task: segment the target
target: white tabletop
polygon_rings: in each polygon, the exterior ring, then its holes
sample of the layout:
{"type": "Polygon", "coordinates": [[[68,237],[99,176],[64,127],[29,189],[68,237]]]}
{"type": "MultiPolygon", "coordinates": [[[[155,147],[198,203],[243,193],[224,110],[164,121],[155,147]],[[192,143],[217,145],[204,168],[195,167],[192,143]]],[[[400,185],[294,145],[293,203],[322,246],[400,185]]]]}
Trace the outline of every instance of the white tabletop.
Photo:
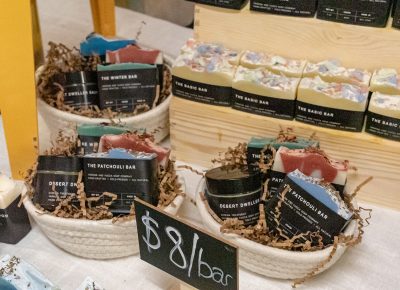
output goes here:
{"type": "MultiPolygon", "coordinates": [[[[34,225],[32,230],[17,246],[0,244],[0,255],[10,254],[19,256],[35,266],[52,281],[63,289],[75,289],[89,275],[109,290],[128,289],[169,289],[178,282],[172,277],[143,262],[136,256],[108,261],[99,261],[83,259],[66,253],[55,246],[43,235],[38,227],[34,225]]],[[[400,289],[400,252],[398,244],[400,237],[400,213],[395,211],[362,203],[361,205],[373,209],[372,225],[366,228],[365,238],[362,244],[348,250],[341,260],[329,270],[303,285],[300,289],[400,289]]],[[[88,0],[38,0],[44,44],[50,40],[76,46],[92,29],[88,0]]],[[[133,12],[117,8],[118,35],[125,37],[134,37],[141,21],[147,22],[140,39],[144,45],[160,49],[173,56],[177,54],[184,41],[191,36],[191,30],[133,12]]],[[[240,289],[291,289],[290,282],[263,277],[240,268],[240,289]]],[[[186,202],[178,215],[201,225],[197,210],[191,202],[186,202]]],[[[180,173],[186,178],[188,196],[194,197],[199,177],[190,172],[185,171],[180,173]]],[[[4,170],[6,166],[2,136],[0,136],[0,170],[4,170]]]]}

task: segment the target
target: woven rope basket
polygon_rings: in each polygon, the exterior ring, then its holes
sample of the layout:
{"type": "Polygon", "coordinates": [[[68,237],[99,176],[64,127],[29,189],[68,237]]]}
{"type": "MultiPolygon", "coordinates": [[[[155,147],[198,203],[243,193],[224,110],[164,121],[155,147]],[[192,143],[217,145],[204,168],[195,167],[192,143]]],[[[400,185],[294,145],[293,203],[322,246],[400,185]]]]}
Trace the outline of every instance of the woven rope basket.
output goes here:
{"type": "MultiPolygon", "coordinates": [[[[46,236],[56,245],[66,251],[74,255],[86,258],[95,259],[113,259],[137,254],[139,250],[136,221],[129,221],[113,223],[109,220],[93,221],[89,220],[62,218],[40,213],[29,198],[24,198],[24,205],[29,214],[35,221],[46,236]]],[[[165,212],[176,215],[185,197],[178,195],[171,204],[164,209],[165,212]]],[[[184,181],[180,179],[184,189],[184,181]]]]}
{"type": "MultiPolygon", "coordinates": [[[[241,237],[235,234],[223,234],[219,231],[221,226],[209,213],[205,203],[202,199],[200,194],[196,194],[196,204],[203,222],[207,230],[228,240],[239,247],[239,263],[242,267],[262,275],[273,278],[288,279],[297,279],[305,276],[317,267],[318,264],[326,260],[329,256],[332,250],[332,246],[320,251],[308,252],[295,252],[266,246],[241,237]]],[[[337,249],[331,261],[318,271],[319,274],[331,267],[344,253],[347,247],[343,245],[338,245],[337,249]]],[[[345,236],[350,236],[354,234],[357,228],[357,224],[354,220],[349,223],[344,232],[345,236]]],[[[204,189],[204,179],[199,188],[204,189]]]]}

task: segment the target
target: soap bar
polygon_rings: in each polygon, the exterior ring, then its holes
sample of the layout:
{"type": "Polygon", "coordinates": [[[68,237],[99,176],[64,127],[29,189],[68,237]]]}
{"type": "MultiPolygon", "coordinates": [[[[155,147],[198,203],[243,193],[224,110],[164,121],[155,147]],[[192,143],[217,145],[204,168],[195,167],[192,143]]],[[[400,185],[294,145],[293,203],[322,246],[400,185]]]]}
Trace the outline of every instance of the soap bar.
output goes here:
{"type": "Polygon", "coordinates": [[[395,3],[393,5],[393,19],[392,26],[396,28],[400,28],[400,1],[396,0],[395,1],[395,3]]]}
{"type": "Polygon", "coordinates": [[[262,52],[258,52],[246,50],[243,54],[240,61],[240,64],[245,67],[252,68],[264,67],[276,74],[282,74],[289,77],[294,77],[301,78],[306,62],[305,60],[300,60],[288,59],[280,56],[269,54],[262,52]]]}
{"type": "Polygon", "coordinates": [[[323,80],[327,82],[346,83],[362,86],[368,87],[370,83],[371,78],[371,74],[369,71],[355,68],[348,68],[342,67],[340,61],[336,60],[327,60],[317,63],[312,63],[308,62],[305,68],[303,73],[303,77],[309,78],[313,78],[319,76],[323,80]]]}
{"type": "Polygon", "coordinates": [[[370,102],[367,114],[366,128],[366,132],[388,139],[400,141],[400,95],[387,95],[377,92],[372,95],[370,102]]]}
{"type": "Polygon", "coordinates": [[[136,152],[155,153],[158,161],[162,166],[166,166],[169,159],[170,149],[160,146],[154,143],[153,140],[146,136],[142,137],[134,133],[126,133],[119,135],[103,135],[100,140],[99,148],[99,152],[106,152],[113,148],[122,148],[136,152]]]}
{"type": "Polygon", "coordinates": [[[194,44],[189,41],[182,50],[175,62],[172,70],[173,78],[173,95],[190,100],[214,105],[227,106],[231,106],[232,82],[236,68],[232,63],[237,59],[237,54],[225,49],[221,46],[217,46],[213,44],[194,44]]]}
{"type": "MultiPolygon", "coordinates": [[[[115,148],[106,153],[95,153],[84,156],[84,178],[85,190],[87,197],[99,197],[105,192],[110,192],[117,195],[117,199],[113,201],[110,207],[111,212],[115,215],[122,214],[129,214],[135,196],[140,198],[149,203],[156,205],[158,201],[159,192],[158,187],[158,172],[157,155],[153,153],[133,152],[125,149],[115,148]]],[[[108,197],[101,197],[97,204],[103,204],[112,200],[108,197]]]]}
{"type": "Polygon", "coordinates": [[[317,0],[250,0],[250,10],[270,13],[277,14],[296,16],[305,17],[313,17],[316,11],[317,4],[317,0]]]}
{"type": "Polygon", "coordinates": [[[210,5],[225,8],[240,10],[247,2],[247,0],[188,0],[191,2],[197,2],[195,3],[210,5]]]}
{"type": "Polygon", "coordinates": [[[239,110],[256,114],[291,120],[294,118],[295,102],[297,89],[300,79],[298,78],[291,78],[272,73],[265,68],[251,69],[239,66],[237,70],[232,84],[233,92],[233,108],[239,110]]]}
{"type": "Polygon", "coordinates": [[[122,63],[132,62],[133,63],[156,64],[163,64],[163,58],[162,54],[159,50],[147,49],[141,48],[135,45],[130,45],[123,48],[119,49],[115,51],[106,51],[106,62],[111,64],[122,63]]]}
{"type": "Polygon", "coordinates": [[[82,161],[80,157],[53,156],[47,155],[40,155],[38,158],[38,162],[37,171],[34,182],[35,193],[34,196],[33,201],[48,211],[53,211],[60,202],[60,201],[72,196],[72,203],[75,205],[79,205],[79,201],[76,197],[78,176],[82,168],[82,161]]]}
{"type": "Polygon", "coordinates": [[[368,89],[365,87],[361,87],[354,85],[342,83],[330,83],[322,81],[319,77],[314,78],[305,78],[301,80],[298,90],[296,108],[296,120],[314,125],[347,131],[360,132],[362,129],[364,121],[364,115],[368,100],[368,89]]]}
{"type": "Polygon", "coordinates": [[[391,5],[391,0],[355,0],[351,1],[347,0],[319,0],[318,5],[317,18],[326,20],[351,24],[379,27],[385,27],[390,13],[391,5]]]}
{"type": "Polygon", "coordinates": [[[107,50],[112,51],[125,47],[129,45],[133,45],[137,42],[135,40],[115,39],[108,39],[98,34],[93,33],[87,36],[85,41],[80,43],[80,53],[84,56],[89,56],[94,55],[105,56],[107,51],[107,50]]]}
{"type": "Polygon", "coordinates": [[[100,108],[105,109],[110,108],[115,111],[122,112],[133,112],[138,106],[145,106],[149,109],[153,108],[154,102],[158,97],[160,90],[158,76],[158,68],[154,65],[130,63],[126,63],[124,64],[114,64],[105,66],[101,65],[97,65],[98,75],[98,81],[100,101],[100,108]]]}
{"type": "Polygon", "coordinates": [[[113,126],[104,122],[103,124],[82,124],[77,126],[78,142],[77,150],[77,154],[83,155],[97,152],[101,136],[109,134],[117,135],[129,132],[129,129],[121,126],[113,126]]]}
{"type": "MultiPolygon", "coordinates": [[[[5,271],[0,274],[0,278],[2,278],[12,284],[16,289],[21,290],[57,290],[61,289],[57,287],[50,281],[41,273],[34,267],[20,258],[15,257],[11,257],[9,254],[4,256],[0,257],[0,269],[8,269],[12,268],[12,271],[5,271]]],[[[0,289],[5,290],[8,288],[4,289],[0,287],[0,289]]]]}
{"type": "Polygon", "coordinates": [[[319,141],[306,139],[297,137],[293,135],[291,139],[283,138],[268,138],[252,137],[248,143],[247,148],[247,163],[251,172],[258,172],[259,168],[258,163],[260,162],[261,154],[261,150],[266,149],[264,153],[265,156],[264,161],[265,165],[269,163],[272,156],[272,151],[267,149],[268,146],[270,146],[276,150],[283,146],[289,149],[303,149],[311,147],[319,148],[319,141]]]}
{"type": "Polygon", "coordinates": [[[342,194],[347,180],[348,163],[344,161],[337,161],[329,158],[322,150],[314,148],[298,149],[291,149],[281,146],[276,154],[271,172],[271,179],[269,184],[270,186],[271,192],[275,192],[282,182],[287,173],[291,172],[297,169],[309,176],[317,178],[321,178],[325,181],[333,184],[338,191],[342,194]]]}
{"type": "Polygon", "coordinates": [[[18,205],[20,201],[20,196],[23,190],[22,182],[17,184],[7,176],[0,174],[0,243],[15,244],[17,243],[28,234],[31,228],[28,215],[23,205],[20,208],[18,205]]]}
{"type": "Polygon", "coordinates": [[[400,95],[400,77],[396,69],[384,68],[382,69],[376,70],[373,75],[371,80],[370,89],[373,92],[379,92],[384,94],[395,95],[400,95]]]}
{"type": "MultiPolygon", "coordinates": [[[[331,244],[335,236],[340,234],[351,219],[353,215],[351,211],[343,201],[336,190],[324,181],[317,178],[307,176],[298,170],[295,170],[287,175],[278,190],[278,194],[268,201],[266,205],[266,213],[268,228],[275,234],[278,228],[289,238],[302,233],[311,232],[319,232],[323,239],[324,244],[331,244]],[[275,219],[277,203],[281,200],[283,192],[288,188],[283,201],[279,209],[279,225],[275,219]]],[[[295,242],[305,242],[302,239],[295,242]]]]}

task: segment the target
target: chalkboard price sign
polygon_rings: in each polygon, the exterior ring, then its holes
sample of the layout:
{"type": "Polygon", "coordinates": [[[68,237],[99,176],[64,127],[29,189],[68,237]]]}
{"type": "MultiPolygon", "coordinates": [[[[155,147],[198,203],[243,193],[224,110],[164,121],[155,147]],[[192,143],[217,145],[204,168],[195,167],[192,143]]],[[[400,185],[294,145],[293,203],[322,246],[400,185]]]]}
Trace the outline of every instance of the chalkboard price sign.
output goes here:
{"type": "Polygon", "coordinates": [[[213,289],[234,290],[238,289],[238,251],[236,247],[181,220],[161,211],[153,206],[136,198],[135,203],[136,218],[141,259],[191,285],[199,289],[213,289]]]}

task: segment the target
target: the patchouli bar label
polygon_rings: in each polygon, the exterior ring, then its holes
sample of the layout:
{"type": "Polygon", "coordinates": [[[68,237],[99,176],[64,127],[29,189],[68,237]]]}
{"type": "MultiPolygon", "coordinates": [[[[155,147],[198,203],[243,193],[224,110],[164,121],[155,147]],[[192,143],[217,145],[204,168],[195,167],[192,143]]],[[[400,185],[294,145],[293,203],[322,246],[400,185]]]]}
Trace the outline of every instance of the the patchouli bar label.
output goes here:
{"type": "Polygon", "coordinates": [[[366,128],[366,132],[382,137],[393,140],[400,141],[400,119],[385,116],[371,112],[368,112],[367,115],[366,128]]]}
{"type": "Polygon", "coordinates": [[[231,101],[232,87],[224,87],[206,84],[201,83],[188,80],[173,76],[173,95],[186,99],[203,103],[222,106],[231,106],[231,101]]]}
{"type": "Polygon", "coordinates": [[[292,120],[294,116],[295,105],[295,101],[262,96],[257,95],[245,92],[239,90],[233,89],[232,94],[233,92],[233,108],[239,110],[255,114],[274,117],[277,118],[292,120]]]}
{"type": "Polygon", "coordinates": [[[310,104],[299,101],[297,101],[296,108],[296,120],[306,123],[323,127],[331,128],[346,131],[361,132],[363,126],[364,116],[364,112],[352,111],[329,108],[310,104]]]}

